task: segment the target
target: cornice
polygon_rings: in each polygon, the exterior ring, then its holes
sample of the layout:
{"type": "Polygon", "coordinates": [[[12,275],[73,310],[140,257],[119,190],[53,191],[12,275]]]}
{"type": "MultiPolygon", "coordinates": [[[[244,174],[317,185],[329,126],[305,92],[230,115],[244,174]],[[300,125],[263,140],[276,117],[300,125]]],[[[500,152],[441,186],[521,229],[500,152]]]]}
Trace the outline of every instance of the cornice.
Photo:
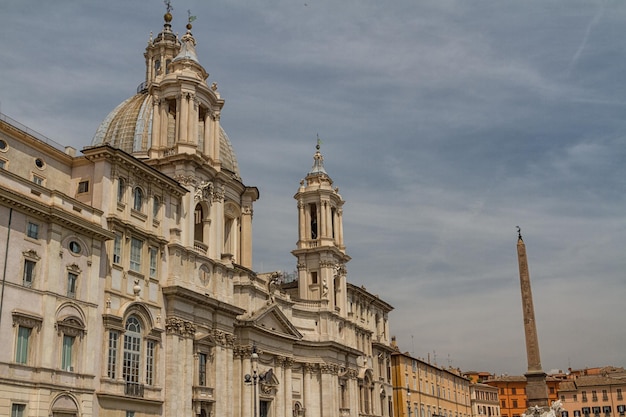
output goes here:
{"type": "Polygon", "coordinates": [[[8,205],[42,218],[51,223],[56,223],[75,231],[95,238],[101,240],[113,239],[115,237],[114,233],[100,226],[99,224],[90,222],[81,217],[61,209],[56,206],[50,206],[30,198],[24,195],[5,188],[0,188],[0,201],[8,205]]]}
{"type": "Polygon", "coordinates": [[[122,166],[134,174],[159,186],[164,188],[169,192],[180,197],[189,191],[173,179],[154,168],[149,164],[140,160],[120,149],[112,147],[108,144],[101,145],[83,148],[82,152],[88,160],[94,162],[104,160],[108,160],[111,164],[122,166]]]}
{"type": "Polygon", "coordinates": [[[164,286],[161,291],[166,298],[172,298],[176,297],[191,301],[195,303],[203,306],[212,308],[221,312],[229,314],[235,317],[244,313],[245,313],[245,310],[234,305],[220,301],[211,297],[177,285],[173,285],[169,286],[164,286]]]}

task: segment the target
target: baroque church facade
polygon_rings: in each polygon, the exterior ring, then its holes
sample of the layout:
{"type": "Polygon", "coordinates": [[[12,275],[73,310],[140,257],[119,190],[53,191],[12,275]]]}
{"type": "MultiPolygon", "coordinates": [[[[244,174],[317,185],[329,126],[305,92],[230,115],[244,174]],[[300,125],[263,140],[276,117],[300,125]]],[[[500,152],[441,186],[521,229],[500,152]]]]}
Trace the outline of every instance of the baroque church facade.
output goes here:
{"type": "Polygon", "coordinates": [[[0,320],[0,416],[97,417],[210,416],[244,417],[339,416],[393,416],[389,316],[393,306],[347,280],[347,255],[343,237],[343,200],[325,169],[318,144],[312,167],[296,190],[297,210],[296,277],[277,272],[261,273],[252,270],[252,206],[259,197],[258,188],[243,184],[231,142],[219,123],[224,100],[197,57],[191,23],[180,39],[172,30],[169,10],[160,33],[150,39],[145,51],[146,77],[136,94],[116,107],[99,126],[91,143],[78,154],[73,148],[60,146],[3,115],[0,119],[0,230],[2,236],[0,320]]]}

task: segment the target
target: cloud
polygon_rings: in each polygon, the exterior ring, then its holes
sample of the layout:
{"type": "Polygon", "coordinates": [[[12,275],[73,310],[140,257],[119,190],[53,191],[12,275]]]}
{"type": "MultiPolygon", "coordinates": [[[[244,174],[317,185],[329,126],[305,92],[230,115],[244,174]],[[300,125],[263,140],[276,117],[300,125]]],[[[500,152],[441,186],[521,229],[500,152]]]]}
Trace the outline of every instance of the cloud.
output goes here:
{"type": "MultiPolygon", "coordinates": [[[[276,1],[206,2],[192,0],[174,7],[173,31],[183,32],[188,8],[199,18],[192,25],[199,58],[226,101],[221,120],[236,152],[245,185],[259,186],[261,198],[254,206],[254,268],[260,271],[294,270],[297,218],[295,191],[312,165],[316,134],[321,136],[326,168],[345,200],[344,221],[349,280],[366,288],[392,304],[391,327],[403,351],[467,369],[521,374],[526,368],[515,245],[518,224],[527,244],[544,369],[609,365],[626,366],[619,347],[626,343],[626,334],[618,331],[625,324],[618,312],[624,297],[626,153],[626,88],[623,83],[626,61],[623,46],[626,10],[613,3],[580,1],[472,2],[445,0],[433,2],[398,1],[390,4],[367,0],[276,1]]],[[[61,143],[81,148],[89,144],[98,125],[116,105],[133,94],[145,75],[143,50],[151,34],[162,30],[164,8],[161,2],[45,3],[27,0],[4,5],[0,20],[0,96],[2,112],[61,143]]]]}

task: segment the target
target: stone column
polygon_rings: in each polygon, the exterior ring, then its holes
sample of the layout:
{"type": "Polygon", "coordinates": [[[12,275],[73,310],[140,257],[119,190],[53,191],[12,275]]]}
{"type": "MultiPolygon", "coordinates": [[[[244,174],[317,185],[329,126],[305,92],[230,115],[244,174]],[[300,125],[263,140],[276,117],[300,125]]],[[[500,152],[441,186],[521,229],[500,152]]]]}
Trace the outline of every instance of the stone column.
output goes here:
{"type": "Polygon", "coordinates": [[[154,97],[153,100],[153,108],[152,112],[153,116],[151,137],[152,141],[151,148],[159,148],[161,145],[161,113],[160,109],[161,105],[161,99],[154,97]]]}
{"type": "Polygon", "coordinates": [[[293,405],[292,390],[292,369],[294,361],[293,358],[286,358],[283,364],[284,368],[283,391],[284,401],[284,416],[288,417],[292,416],[293,405]]]}
{"type": "Polygon", "coordinates": [[[299,230],[298,240],[299,242],[303,242],[306,238],[306,222],[305,215],[304,204],[302,200],[298,200],[297,206],[298,208],[298,217],[299,223],[298,232],[299,230]]]}
{"type": "Polygon", "coordinates": [[[188,131],[189,107],[190,101],[190,93],[183,93],[181,101],[180,123],[180,127],[179,142],[189,142],[188,131]]]}
{"type": "Polygon", "coordinates": [[[312,365],[307,363],[303,364],[303,383],[302,402],[305,409],[305,416],[316,416],[319,415],[315,413],[314,408],[312,403],[311,382],[312,365]]]}
{"type": "Polygon", "coordinates": [[[188,142],[197,146],[198,144],[198,125],[199,121],[198,112],[198,102],[197,98],[194,94],[190,94],[189,104],[188,119],[188,142]]]}
{"type": "Polygon", "coordinates": [[[337,209],[337,216],[338,230],[337,239],[339,246],[343,246],[344,245],[343,236],[343,228],[342,213],[342,209],[337,209]]]}
{"type": "Polygon", "coordinates": [[[211,224],[210,231],[210,237],[209,254],[211,258],[220,260],[223,248],[224,216],[224,186],[218,182],[214,183],[214,188],[210,213],[210,220],[211,224]]]}
{"type": "Polygon", "coordinates": [[[241,218],[241,254],[239,262],[246,268],[252,268],[252,209],[251,205],[243,207],[241,218]]]}
{"type": "Polygon", "coordinates": [[[207,111],[204,117],[204,149],[201,151],[206,155],[210,157],[208,158],[213,158],[212,137],[211,133],[212,125],[210,118],[209,112],[207,111]]]}
{"type": "Polygon", "coordinates": [[[190,401],[194,377],[193,358],[193,339],[196,329],[194,323],[175,317],[167,317],[165,326],[166,330],[165,343],[166,366],[165,373],[165,397],[169,399],[164,405],[165,415],[192,415],[192,401],[190,401]]]}
{"type": "Polygon", "coordinates": [[[339,408],[337,402],[337,397],[338,389],[336,376],[337,372],[336,368],[332,365],[322,365],[321,370],[320,399],[321,417],[333,417],[339,414],[339,408]]]}
{"type": "MultiPolygon", "coordinates": [[[[160,136],[157,138],[159,147],[167,147],[168,145],[169,130],[168,128],[169,116],[168,118],[169,112],[169,104],[167,100],[161,98],[160,113],[160,136]]],[[[155,139],[153,135],[153,142],[155,139]]]]}
{"type": "Polygon", "coordinates": [[[181,109],[183,101],[184,101],[182,95],[179,93],[176,97],[177,102],[176,111],[176,121],[175,125],[174,144],[180,142],[181,138],[181,109]]]}
{"type": "Polygon", "coordinates": [[[215,111],[214,115],[213,132],[212,130],[213,142],[213,160],[217,162],[220,160],[220,131],[219,127],[220,113],[215,111]]]}

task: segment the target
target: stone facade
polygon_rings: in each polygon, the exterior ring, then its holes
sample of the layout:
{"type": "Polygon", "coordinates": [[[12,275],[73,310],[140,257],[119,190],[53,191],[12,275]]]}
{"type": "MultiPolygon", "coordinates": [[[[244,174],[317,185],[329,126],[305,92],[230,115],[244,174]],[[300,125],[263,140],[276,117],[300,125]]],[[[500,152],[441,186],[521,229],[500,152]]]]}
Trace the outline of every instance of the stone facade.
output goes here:
{"type": "Polygon", "coordinates": [[[472,414],[470,394],[470,381],[456,369],[447,369],[401,352],[397,349],[391,354],[392,368],[392,375],[395,407],[393,415],[397,417],[470,417],[472,414]]]}
{"type": "Polygon", "coordinates": [[[342,219],[344,202],[324,168],[319,146],[312,167],[296,193],[299,239],[294,252],[298,274],[292,278],[281,272],[259,273],[252,270],[252,205],[259,197],[258,189],[243,184],[230,140],[219,123],[224,100],[198,60],[190,23],[180,39],[171,29],[169,10],[161,32],[149,41],[145,52],[147,77],[135,94],[107,116],[80,157],[72,148],[65,149],[4,116],[0,122],[0,233],[2,237],[2,301],[0,305],[0,338],[6,348],[0,351],[0,415],[108,417],[197,416],[260,417],[323,416],[390,416],[392,411],[391,356],[388,316],[393,307],[376,296],[348,281],[342,219]]]}

